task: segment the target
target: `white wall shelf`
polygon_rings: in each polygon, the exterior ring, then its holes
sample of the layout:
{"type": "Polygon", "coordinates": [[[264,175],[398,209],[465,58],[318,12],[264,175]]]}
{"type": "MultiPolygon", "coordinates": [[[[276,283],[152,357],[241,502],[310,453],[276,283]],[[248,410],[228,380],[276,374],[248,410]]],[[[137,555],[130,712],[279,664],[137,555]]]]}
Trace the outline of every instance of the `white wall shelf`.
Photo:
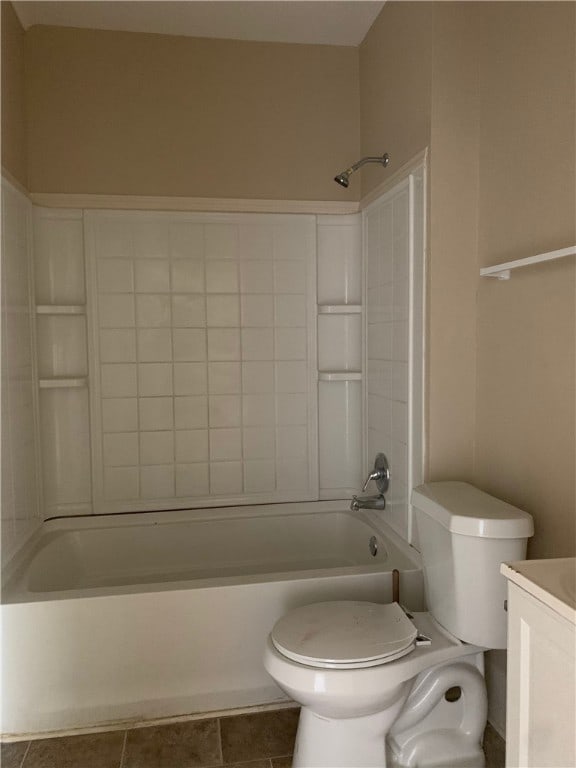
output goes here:
{"type": "Polygon", "coordinates": [[[553,251],[488,267],[479,269],[481,277],[492,277],[501,280],[509,280],[512,270],[523,267],[571,256],[576,255],[576,246],[572,246],[566,248],[553,251]]]}
{"type": "Polygon", "coordinates": [[[362,379],[362,373],[355,371],[330,371],[318,372],[318,381],[338,382],[345,381],[358,381],[362,379]]]}
{"type": "Polygon", "coordinates": [[[43,378],[39,379],[39,385],[40,389],[72,388],[87,387],[87,377],[52,377],[50,378],[43,378]]]}
{"type": "Polygon", "coordinates": [[[36,306],[36,313],[39,315],[85,315],[85,306],[81,305],[59,305],[44,304],[36,306]]]}
{"type": "Polygon", "coordinates": [[[344,305],[346,304],[340,304],[336,305],[318,305],[318,314],[360,314],[363,306],[354,304],[344,305]]]}

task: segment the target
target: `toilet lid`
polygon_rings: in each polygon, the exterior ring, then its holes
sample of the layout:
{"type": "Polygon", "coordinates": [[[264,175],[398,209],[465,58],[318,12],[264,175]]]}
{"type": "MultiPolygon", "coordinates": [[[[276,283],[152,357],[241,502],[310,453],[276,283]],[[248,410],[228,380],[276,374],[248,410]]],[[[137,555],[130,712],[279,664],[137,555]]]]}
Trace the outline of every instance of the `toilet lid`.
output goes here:
{"type": "Polygon", "coordinates": [[[312,604],[293,610],[278,621],[272,630],[271,639],[277,650],[289,659],[314,667],[346,669],[379,665],[391,661],[411,652],[415,646],[417,630],[397,602],[384,605],[366,602],[341,601],[312,604]]]}

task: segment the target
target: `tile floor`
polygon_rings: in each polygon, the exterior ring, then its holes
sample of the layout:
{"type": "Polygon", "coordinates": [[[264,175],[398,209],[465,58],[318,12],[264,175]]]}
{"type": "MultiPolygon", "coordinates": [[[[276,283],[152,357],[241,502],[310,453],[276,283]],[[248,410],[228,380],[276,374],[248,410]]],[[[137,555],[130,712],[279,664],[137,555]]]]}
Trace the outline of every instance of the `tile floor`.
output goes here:
{"type": "MultiPolygon", "coordinates": [[[[298,718],[298,709],[291,708],[273,711],[199,720],[127,730],[14,743],[1,745],[1,768],[254,768],[290,768],[292,753],[298,718]]],[[[485,768],[504,768],[504,741],[489,724],[484,739],[487,760],[485,768]]]]}
{"type": "Polygon", "coordinates": [[[230,768],[289,768],[298,719],[298,709],[292,708],[244,715],[199,720],[113,732],[48,739],[2,745],[1,768],[206,768],[214,766],[230,768]]]}

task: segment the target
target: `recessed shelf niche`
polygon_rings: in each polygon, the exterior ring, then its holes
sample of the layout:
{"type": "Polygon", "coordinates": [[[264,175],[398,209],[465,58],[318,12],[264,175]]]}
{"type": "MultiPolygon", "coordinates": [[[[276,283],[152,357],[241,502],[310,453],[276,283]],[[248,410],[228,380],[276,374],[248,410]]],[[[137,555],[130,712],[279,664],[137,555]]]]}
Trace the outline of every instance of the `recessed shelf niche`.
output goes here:
{"type": "Polygon", "coordinates": [[[362,325],[361,254],[361,215],[346,216],[321,216],[318,220],[318,305],[317,309],[318,365],[319,483],[321,499],[347,498],[358,489],[361,482],[362,426],[362,325]]]}
{"type": "Polygon", "coordinates": [[[47,516],[91,513],[91,487],[87,342],[83,220],[82,211],[36,208],[34,212],[34,259],[36,302],[37,356],[44,502],[47,516]]]}

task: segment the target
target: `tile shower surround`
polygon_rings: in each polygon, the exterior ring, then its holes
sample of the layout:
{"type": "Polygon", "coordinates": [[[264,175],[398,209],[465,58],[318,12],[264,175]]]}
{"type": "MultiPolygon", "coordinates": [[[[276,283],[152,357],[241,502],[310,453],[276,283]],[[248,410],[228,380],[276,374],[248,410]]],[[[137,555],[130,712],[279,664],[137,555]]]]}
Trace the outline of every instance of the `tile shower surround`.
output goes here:
{"type": "Polygon", "coordinates": [[[372,459],[384,447],[392,470],[388,493],[387,521],[405,540],[414,541],[410,518],[409,490],[423,482],[422,411],[423,307],[423,232],[424,186],[422,169],[392,189],[365,211],[366,307],[366,393],[368,458],[372,459]]]}
{"type": "Polygon", "coordinates": [[[15,551],[40,522],[39,495],[39,478],[35,434],[36,428],[34,347],[32,334],[33,314],[31,247],[31,226],[32,206],[25,196],[3,181],[2,185],[1,314],[2,352],[1,385],[2,433],[1,439],[2,475],[1,496],[2,558],[7,558],[15,551]]]}
{"type": "Polygon", "coordinates": [[[94,275],[96,371],[100,376],[93,427],[100,446],[101,475],[95,477],[104,512],[123,501],[265,494],[274,500],[315,495],[316,480],[311,467],[314,412],[310,397],[310,377],[316,354],[308,329],[313,322],[315,217],[233,218],[220,223],[184,219],[180,216],[87,214],[88,247],[94,275]]]}
{"type": "MultiPolygon", "coordinates": [[[[210,768],[290,768],[299,710],[294,708],[259,713],[198,720],[159,726],[78,736],[47,739],[2,745],[1,768],[210,768]]],[[[486,768],[504,768],[504,742],[494,729],[488,724],[484,737],[484,749],[486,756],[486,768]]]]}

